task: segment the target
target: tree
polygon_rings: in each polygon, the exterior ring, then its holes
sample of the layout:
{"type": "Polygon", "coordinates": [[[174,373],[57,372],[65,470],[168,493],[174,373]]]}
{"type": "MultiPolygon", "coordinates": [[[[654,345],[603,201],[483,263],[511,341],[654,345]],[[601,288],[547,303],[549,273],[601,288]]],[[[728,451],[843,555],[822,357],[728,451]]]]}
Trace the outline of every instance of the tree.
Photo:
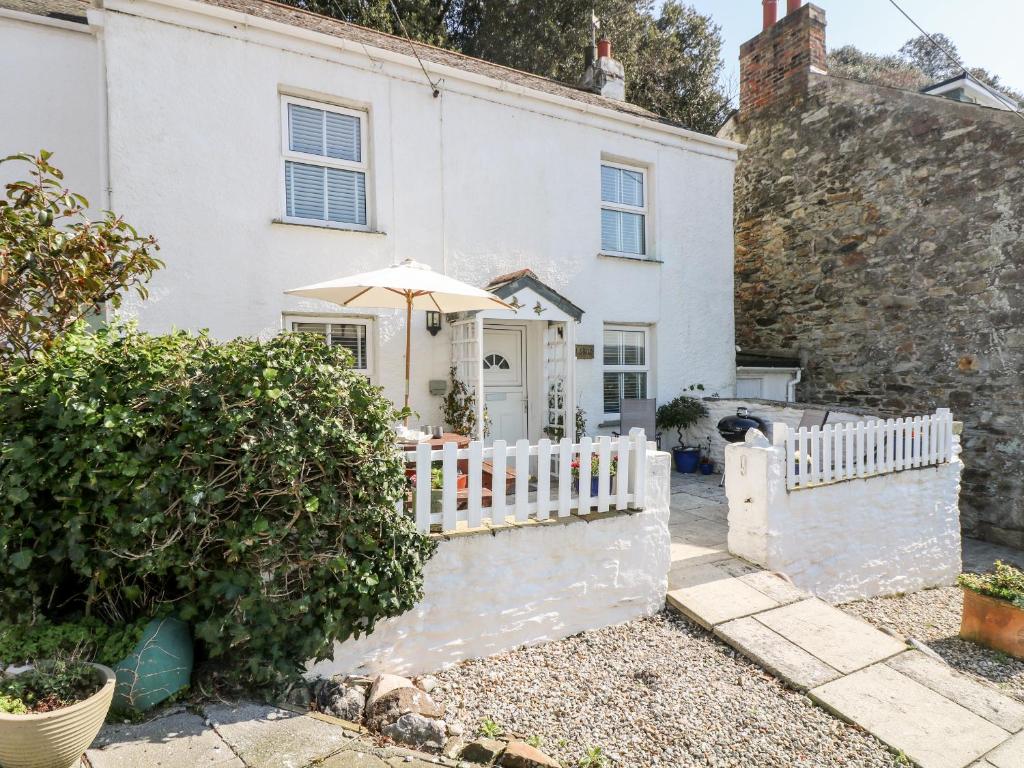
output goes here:
{"type": "Polygon", "coordinates": [[[899,50],[899,55],[904,60],[917,68],[934,81],[944,80],[959,74],[962,70],[945,52],[949,52],[956,61],[960,59],[958,48],[952,40],[943,34],[939,33],[930,36],[921,35],[906,42],[899,50]]]}
{"type": "Polygon", "coordinates": [[[862,51],[854,46],[847,45],[828,53],[828,68],[830,74],[864,82],[911,90],[919,90],[934,81],[917,67],[897,55],[878,55],[862,51]]]}
{"type": "MultiPolygon", "coordinates": [[[[590,44],[592,10],[601,21],[601,31],[613,41],[615,57],[624,64],[629,101],[696,130],[713,133],[728,115],[730,98],[718,82],[722,70],[720,29],[712,20],[677,0],[666,0],[656,18],[653,0],[508,0],[500,3],[483,0],[450,0],[443,2],[424,0],[395,0],[409,37],[453,49],[471,56],[571,84],[578,82],[584,69],[584,48],[590,44]]],[[[403,34],[388,0],[292,0],[302,7],[393,34],[403,34]]]]}
{"type": "MultiPolygon", "coordinates": [[[[905,89],[919,90],[935,83],[958,75],[963,71],[944,51],[952,55],[956,60],[960,60],[959,51],[951,39],[942,34],[931,35],[934,44],[927,36],[921,35],[906,42],[896,54],[880,55],[869,53],[850,45],[828,52],[828,66],[831,74],[856,80],[905,89]]],[[[999,76],[993,74],[982,68],[968,68],[968,73],[975,79],[1020,102],[1024,102],[1024,95],[1003,85],[999,76]]]]}
{"type": "Polygon", "coordinates": [[[11,155],[0,162],[19,161],[31,164],[31,181],[17,181],[6,184],[6,199],[0,201],[0,366],[7,366],[15,359],[30,359],[36,349],[49,347],[55,338],[78,321],[101,311],[106,303],[119,307],[123,294],[131,289],[143,299],[147,294],[144,282],[163,264],[150,254],[158,248],[154,237],[140,235],[121,218],[107,211],[101,221],[93,222],[86,217],[87,199],[62,187],[63,172],[49,163],[51,153],[44,150],[36,157],[26,154],[11,155]]]}

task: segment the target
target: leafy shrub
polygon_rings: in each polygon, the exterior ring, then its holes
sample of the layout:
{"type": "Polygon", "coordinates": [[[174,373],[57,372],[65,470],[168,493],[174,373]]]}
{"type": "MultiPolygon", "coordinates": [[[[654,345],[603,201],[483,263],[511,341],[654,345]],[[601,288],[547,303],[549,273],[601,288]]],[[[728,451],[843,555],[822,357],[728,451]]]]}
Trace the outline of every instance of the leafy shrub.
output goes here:
{"type": "Polygon", "coordinates": [[[89,617],[57,624],[41,618],[32,624],[22,623],[0,623],[0,669],[6,664],[23,664],[41,660],[63,658],[84,658],[111,667],[126,658],[141,638],[147,619],[141,619],[124,625],[111,626],[94,617],[89,617]]]}
{"type": "Polygon", "coordinates": [[[397,508],[405,478],[391,426],[401,415],[364,376],[352,370],[350,353],[305,334],[283,334],[265,342],[241,339],[225,343],[184,332],[155,337],[127,328],[108,328],[89,335],[79,326],[0,383],[0,598],[0,621],[40,615],[55,622],[67,615],[92,615],[108,622],[131,621],[172,611],[190,623],[208,655],[257,683],[298,671],[307,659],[328,657],[334,641],[370,631],[378,619],[403,613],[421,597],[421,569],[434,547],[397,508]]]}
{"type": "MultiPolygon", "coordinates": [[[[97,670],[88,664],[72,660],[57,660],[35,664],[34,668],[11,677],[0,680],[0,698],[6,698],[13,709],[17,709],[16,702],[20,702],[27,711],[44,712],[72,705],[95,694],[100,688],[101,680],[97,670]]],[[[16,711],[11,714],[25,713],[16,711]]]]}
{"type": "Polygon", "coordinates": [[[466,383],[458,379],[456,367],[452,366],[449,373],[450,381],[450,388],[442,401],[441,412],[444,422],[453,432],[463,435],[475,435],[476,423],[475,396],[466,383]]]}
{"type": "Polygon", "coordinates": [[[144,283],[163,264],[150,254],[159,248],[152,237],[141,235],[122,219],[109,212],[96,222],[86,217],[87,199],[64,188],[62,172],[49,162],[52,153],[43,150],[37,158],[23,153],[0,159],[0,163],[28,162],[30,179],[6,184],[4,199],[0,199],[0,365],[30,359],[35,349],[46,346],[80,319],[99,312],[107,302],[116,308],[130,290],[143,299],[147,295],[144,283]]]}
{"type": "Polygon", "coordinates": [[[958,577],[958,581],[961,586],[983,595],[1008,601],[1020,608],[1024,608],[1024,572],[1000,561],[996,561],[994,573],[988,574],[962,574],[958,577]]]}

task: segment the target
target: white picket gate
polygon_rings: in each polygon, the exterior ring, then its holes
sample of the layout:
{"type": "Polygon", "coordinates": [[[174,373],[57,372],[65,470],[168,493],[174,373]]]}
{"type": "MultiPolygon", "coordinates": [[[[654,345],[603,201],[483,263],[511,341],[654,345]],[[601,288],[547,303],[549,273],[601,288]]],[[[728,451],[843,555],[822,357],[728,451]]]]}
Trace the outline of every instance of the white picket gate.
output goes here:
{"type": "Polygon", "coordinates": [[[544,438],[532,446],[526,439],[511,445],[497,439],[491,447],[478,440],[459,450],[454,442],[445,444],[441,450],[433,450],[428,443],[404,454],[408,466],[415,468],[415,478],[407,498],[398,504],[401,511],[411,509],[419,531],[455,531],[464,523],[466,528],[479,528],[485,521],[491,525],[505,524],[511,518],[518,522],[588,514],[592,512],[643,508],[646,488],[647,440],[642,430],[634,430],[629,436],[584,438],[576,445],[566,438],[556,443],[544,438]],[[598,460],[596,494],[592,494],[591,465],[594,455],[598,460]],[[441,469],[441,488],[432,488],[432,469],[441,469]],[[514,487],[509,494],[507,469],[514,471],[514,487]],[[578,482],[573,480],[572,463],[579,460],[578,482]],[[484,488],[484,474],[491,476],[491,489],[484,488]],[[460,475],[465,477],[465,489],[458,489],[460,475]]]}
{"type": "Polygon", "coordinates": [[[786,462],[787,488],[791,490],[946,463],[953,458],[953,423],[951,411],[943,408],[930,415],[891,419],[832,424],[794,430],[779,422],[772,425],[773,444],[786,447],[786,462]]]}

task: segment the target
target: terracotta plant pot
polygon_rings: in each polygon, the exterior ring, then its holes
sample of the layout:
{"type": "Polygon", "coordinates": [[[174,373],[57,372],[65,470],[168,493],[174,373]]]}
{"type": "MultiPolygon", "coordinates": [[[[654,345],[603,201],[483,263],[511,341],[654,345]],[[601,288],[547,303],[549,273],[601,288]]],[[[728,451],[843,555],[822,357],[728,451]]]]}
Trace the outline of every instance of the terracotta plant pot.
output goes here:
{"type": "Polygon", "coordinates": [[[13,715],[0,713],[0,764],[6,768],[69,768],[78,765],[80,759],[100,730],[112,701],[115,685],[115,673],[103,665],[93,664],[101,676],[103,687],[89,698],[68,707],[44,713],[13,715]]]}
{"type": "Polygon", "coordinates": [[[963,589],[963,610],[960,634],[962,638],[1005,653],[1015,657],[1024,659],[1024,610],[1007,601],[983,595],[969,589],[963,589]]]}

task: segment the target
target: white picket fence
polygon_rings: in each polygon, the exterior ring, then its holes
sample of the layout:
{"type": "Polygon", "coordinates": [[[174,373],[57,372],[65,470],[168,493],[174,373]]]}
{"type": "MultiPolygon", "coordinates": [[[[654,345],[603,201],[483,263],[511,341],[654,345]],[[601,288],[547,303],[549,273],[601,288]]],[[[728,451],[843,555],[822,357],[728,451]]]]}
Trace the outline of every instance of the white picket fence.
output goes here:
{"type": "Polygon", "coordinates": [[[904,418],[832,424],[795,430],[782,423],[772,424],[773,444],[786,447],[787,489],[802,489],[825,484],[951,462],[953,451],[953,421],[950,409],[938,409],[934,414],[904,418]]]}
{"type": "Polygon", "coordinates": [[[496,439],[491,447],[475,440],[461,450],[453,443],[445,444],[441,450],[432,450],[430,445],[422,444],[404,454],[408,467],[415,467],[415,480],[406,500],[398,504],[401,510],[411,509],[419,531],[456,531],[462,523],[467,528],[505,524],[511,518],[519,522],[608,511],[643,508],[646,488],[647,440],[642,430],[634,430],[629,436],[584,438],[576,445],[566,438],[556,443],[544,438],[532,446],[527,440],[519,440],[513,446],[496,439]],[[598,456],[597,493],[591,494],[591,461],[594,455],[598,456]],[[432,469],[439,466],[442,474],[441,489],[432,489],[432,469]],[[488,492],[483,483],[485,461],[490,463],[491,487],[488,492]],[[577,492],[572,474],[572,462],[580,462],[577,492]],[[506,487],[508,469],[514,471],[514,489],[509,493],[506,487]],[[464,491],[458,488],[460,473],[467,477],[464,491]]]}

